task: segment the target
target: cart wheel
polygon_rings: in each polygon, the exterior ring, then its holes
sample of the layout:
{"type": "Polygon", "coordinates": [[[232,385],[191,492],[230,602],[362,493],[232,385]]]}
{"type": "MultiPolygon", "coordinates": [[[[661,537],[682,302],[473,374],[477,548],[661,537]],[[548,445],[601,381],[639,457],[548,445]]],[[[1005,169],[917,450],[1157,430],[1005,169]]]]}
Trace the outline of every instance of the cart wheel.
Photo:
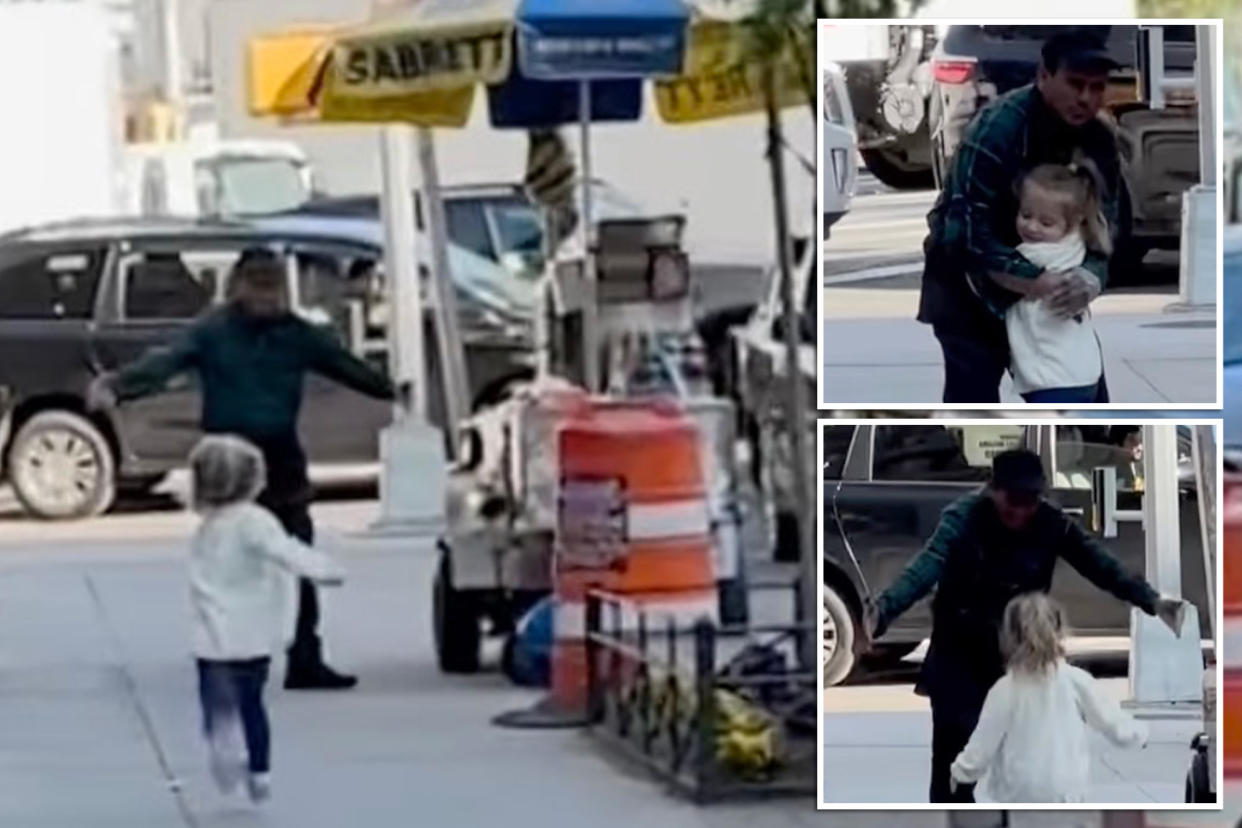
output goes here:
{"type": "Polygon", "coordinates": [[[471,673],[479,671],[480,638],[481,638],[479,613],[474,599],[468,593],[453,589],[451,577],[450,557],[447,549],[442,547],[439,564],[433,586],[433,624],[436,648],[440,669],[446,673],[471,673]]]}
{"type": "Polygon", "coordinates": [[[1206,755],[1198,750],[1194,755],[1191,766],[1188,772],[1185,788],[1185,803],[1215,803],[1215,798],[1211,790],[1206,755]]]}

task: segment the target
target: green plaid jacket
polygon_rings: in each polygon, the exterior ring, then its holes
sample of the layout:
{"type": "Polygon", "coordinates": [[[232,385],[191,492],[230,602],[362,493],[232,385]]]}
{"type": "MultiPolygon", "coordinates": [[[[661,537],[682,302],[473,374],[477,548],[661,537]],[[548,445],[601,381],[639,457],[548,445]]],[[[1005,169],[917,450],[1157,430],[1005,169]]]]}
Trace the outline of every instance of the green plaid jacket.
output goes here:
{"type": "MultiPolygon", "coordinates": [[[[995,271],[1033,280],[1042,270],[1016,251],[1017,180],[1023,173],[1042,163],[1067,164],[1080,154],[1094,162],[1102,177],[1102,211],[1115,238],[1117,233],[1120,166],[1116,136],[1109,125],[1098,119],[1078,128],[1068,126],[1046,105],[1037,89],[1031,84],[1006,93],[982,109],[970,123],[950,163],[943,189],[928,216],[929,234],[924,244],[925,264],[919,319],[930,324],[950,324],[963,318],[962,303],[981,302],[993,315],[1000,318],[1019,296],[996,285],[987,275],[995,271]]],[[[1106,284],[1107,259],[1091,253],[1083,265],[1106,284]]]]}
{"type": "MultiPolygon", "coordinates": [[[[876,599],[876,636],[881,635],[892,622],[930,592],[939,583],[949,556],[965,537],[972,513],[975,509],[988,506],[987,495],[981,491],[957,499],[943,510],[939,524],[920,552],[914,557],[894,583],[876,599]]],[[[1098,588],[1153,615],[1159,595],[1142,576],[1126,570],[1107,549],[1062,512],[1060,516],[1064,523],[1064,542],[1057,550],[1058,555],[1098,588]]],[[[1043,508],[1061,510],[1046,502],[1043,508]]]]}

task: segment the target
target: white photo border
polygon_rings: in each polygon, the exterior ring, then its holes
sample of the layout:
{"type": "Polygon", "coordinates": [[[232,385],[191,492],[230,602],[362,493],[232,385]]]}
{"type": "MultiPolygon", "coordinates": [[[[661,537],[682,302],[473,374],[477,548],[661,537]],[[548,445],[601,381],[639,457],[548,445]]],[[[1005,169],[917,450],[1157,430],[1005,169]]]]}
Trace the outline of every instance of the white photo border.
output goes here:
{"type": "MultiPolygon", "coordinates": [[[[1215,27],[1216,62],[1214,84],[1216,103],[1216,149],[1218,161],[1224,146],[1223,122],[1224,78],[1224,21],[1220,18],[1088,18],[1057,21],[1046,18],[986,18],[820,18],[816,20],[816,103],[815,124],[816,210],[815,269],[817,297],[816,370],[816,407],[821,410],[844,409],[866,410],[989,411],[1007,410],[1054,411],[1067,409],[1066,404],[1012,403],[945,403],[938,401],[892,403],[886,402],[829,401],[824,398],[823,369],[825,356],[824,277],[822,270],[825,247],[822,206],[823,182],[823,66],[829,62],[819,49],[820,31],[825,24],[834,26],[941,25],[1047,25],[1051,22],[1064,22],[1065,26],[1078,25],[1210,25],[1215,27]]],[[[1223,249],[1224,225],[1223,184],[1219,180],[1216,189],[1216,403],[1157,403],[1121,402],[1074,404],[1073,409],[1135,412],[1140,410],[1223,411],[1223,249]]]]}
{"type": "Polygon", "coordinates": [[[1224,673],[1223,641],[1224,615],[1222,600],[1224,532],[1220,530],[1223,519],[1223,467],[1219,445],[1224,435],[1224,421],[1219,418],[1151,418],[1119,417],[1106,422],[1139,425],[1213,425],[1218,443],[1216,510],[1215,610],[1213,619],[1213,635],[1216,658],[1216,731],[1214,739],[1217,801],[1213,803],[1105,803],[1021,804],[980,803],[947,805],[943,803],[831,803],[826,800],[824,786],[824,696],[822,648],[818,640],[822,623],[824,532],[824,428],[831,426],[855,426],[876,424],[908,426],[948,423],[955,425],[996,425],[1003,423],[1022,425],[1099,425],[1103,419],[1035,417],[1029,418],[938,418],[864,417],[822,418],[817,421],[816,438],[816,553],[817,557],[816,624],[816,686],[817,690],[816,763],[816,809],[822,811],[928,811],[973,810],[994,812],[1000,810],[1192,812],[1222,812],[1224,808],[1223,713],[1221,707],[1224,673]]]}

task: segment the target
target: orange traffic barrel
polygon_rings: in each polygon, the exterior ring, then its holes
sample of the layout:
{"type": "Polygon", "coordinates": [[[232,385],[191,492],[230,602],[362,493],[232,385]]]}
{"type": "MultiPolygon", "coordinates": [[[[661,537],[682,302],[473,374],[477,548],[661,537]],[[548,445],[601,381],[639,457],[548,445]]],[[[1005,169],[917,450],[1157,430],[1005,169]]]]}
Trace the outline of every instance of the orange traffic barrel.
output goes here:
{"type": "Polygon", "coordinates": [[[650,612],[662,623],[671,618],[681,627],[704,617],[715,619],[717,608],[711,529],[700,434],[694,420],[678,407],[651,401],[596,402],[588,410],[566,420],[558,432],[560,485],[554,555],[556,607],[552,667],[552,698],[563,707],[584,708],[586,703],[585,599],[590,588],[602,589],[628,598],[638,610],[650,612]]]}
{"type": "Polygon", "coordinates": [[[1220,522],[1223,533],[1223,581],[1220,590],[1224,620],[1221,638],[1223,654],[1223,673],[1224,677],[1219,714],[1222,718],[1224,775],[1233,779],[1242,779],[1242,476],[1228,474],[1223,481],[1223,511],[1220,522]]]}

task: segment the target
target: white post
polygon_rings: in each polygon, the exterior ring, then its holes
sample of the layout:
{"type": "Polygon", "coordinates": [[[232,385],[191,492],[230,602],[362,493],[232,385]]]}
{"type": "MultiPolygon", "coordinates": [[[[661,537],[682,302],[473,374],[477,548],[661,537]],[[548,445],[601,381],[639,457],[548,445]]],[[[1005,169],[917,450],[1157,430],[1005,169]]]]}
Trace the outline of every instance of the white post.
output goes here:
{"type": "Polygon", "coordinates": [[[1218,179],[1216,140],[1216,98],[1220,91],[1215,88],[1215,70],[1219,57],[1216,50],[1216,27],[1201,25],[1196,27],[1196,46],[1195,81],[1198,102],[1200,167],[1202,184],[1216,186],[1218,179]]]}
{"type": "Polygon", "coordinates": [[[388,286],[390,363],[394,380],[399,383],[411,383],[413,387],[412,410],[400,412],[426,422],[428,413],[428,398],[422,330],[422,296],[416,251],[415,213],[412,198],[414,188],[410,160],[411,129],[403,125],[386,125],[381,130],[380,153],[382,183],[381,208],[385,246],[385,269],[388,286]]]}
{"type": "Polygon", "coordinates": [[[452,436],[450,447],[456,444],[455,429],[470,412],[470,397],[466,364],[460,332],[455,290],[448,255],[447,226],[442,199],[432,129],[424,126],[417,129],[418,157],[421,177],[426,239],[429,243],[431,284],[435,307],[433,319],[439,349],[446,418],[445,431],[452,436]]]}
{"type": "Polygon", "coordinates": [[[594,219],[591,182],[592,174],[590,143],[591,104],[589,80],[581,80],[579,84],[579,106],[582,202],[580,221],[580,230],[584,260],[585,300],[582,312],[583,316],[584,379],[589,392],[600,392],[600,346],[598,334],[598,293],[593,245],[594,241],[594,219]]]}
{"type": "MultiPolygon", "coordinates": [[[[1160,620],[1135,609],[1131,621],[1130,684],[1132,702],[1137,705],[1196,704],[1202,700],[1202,663],[1198,614],[1194,610],[1186,612],[1180,638],[1174,635],[1160,620]]],[[[1143,425],[1143,499],[1146,579],[1162,596],[1180,597],[1182,593],[1180,509],[1176,426],[1168,424],[1143,425]]]]}
{"type": "Polygon", "coordinates": [[[1216,619],[1216,592],[1217,506],[1217,499],[1219,488],[1216,438],[1214,425],[1195,425],[1193,429],[1193,444],[1200,523],[1200,531],[1205,571],[1205,579],[1209,619],[1216,619]]]}
{"type": "Polygon", "coordinates": [[[1215,32],[1212,26],[1197,26],[1196,34],[1195,90],[1198,102],[1200,183],[1192,187],[1183,195],[1180,267],[1180,305],[1187,307],[1212,306],[1216,303],[1217,185],[1218,177],[1216,147],[1216,98],[1220,91],[1215,88],[1214,70],[1217,61],[1215,32]]]}
{"type": "Polygon", "coordinates": [[[179,25],[178,0],[163,0],[162,15],[164,50],[164,73],[165,97],[172,110],[175,120],[177,137],[181,138],[181,126],[184,115],[182,104],[184,88],[181,41],[179,25]]]}
{"type": "Polygon", "coordinates": [[[386,125],[380,132],[380,155],[382,175],[381,212],[384,228],[388,310],[388,331],[391,374],[398,385],[409,383],[413,391],[409,409],[398,405],[394,422],[379,435],[382,467],[380,484],[381,516],[374,530],[404,534],[421,534],[441,529],[446,482],[443,434],[428,424],[428,398],[423,341],[423,304],[416,252],[416,235],[410,153],[411,127],[404,125],[386,125]]]}

